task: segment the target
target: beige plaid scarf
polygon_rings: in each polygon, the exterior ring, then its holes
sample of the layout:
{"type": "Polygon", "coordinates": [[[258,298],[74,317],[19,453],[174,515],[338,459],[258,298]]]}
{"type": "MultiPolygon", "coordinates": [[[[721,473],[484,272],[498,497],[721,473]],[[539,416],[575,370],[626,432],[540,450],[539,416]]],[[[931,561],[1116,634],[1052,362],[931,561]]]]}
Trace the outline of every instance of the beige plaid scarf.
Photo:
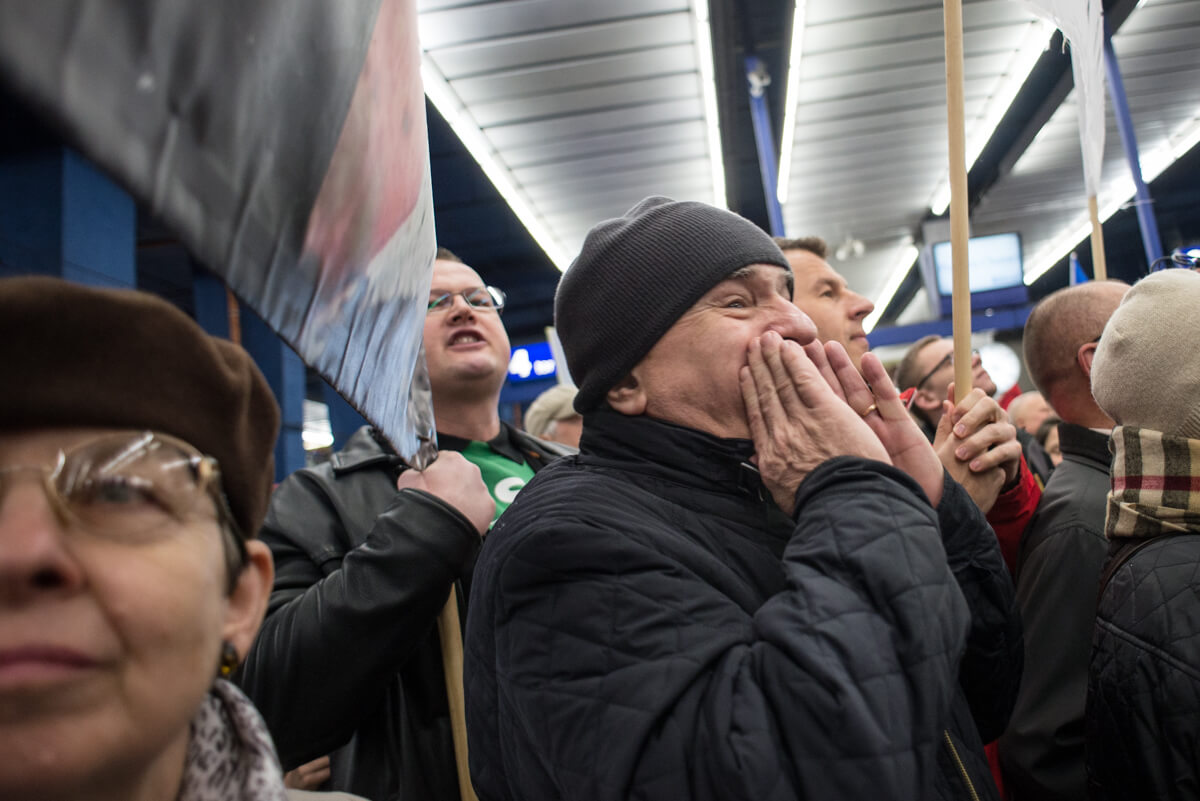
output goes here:
{"type": "Polygon", "coordinates": [[[1157,431],[1129,426],[1114,427],[1110,447],[1115,455],[1111,469],[1111,490],[1108,497],[1106,532],[1107,537],[1145,538],[1172,533],[1200,532],[1200,440],[1174,436],[1157,431]]]}

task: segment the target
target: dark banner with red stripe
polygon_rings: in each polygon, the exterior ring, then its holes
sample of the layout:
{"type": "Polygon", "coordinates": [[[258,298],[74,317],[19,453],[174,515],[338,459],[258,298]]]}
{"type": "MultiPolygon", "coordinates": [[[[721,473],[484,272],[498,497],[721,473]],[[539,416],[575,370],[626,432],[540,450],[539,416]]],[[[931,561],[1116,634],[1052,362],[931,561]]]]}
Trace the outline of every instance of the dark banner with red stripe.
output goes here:
{"type": "Polygon", "coordinates": [[[282,0],[85,0],[0,4],[0,80],[53,122],[70,142],[122,183],[139,201],[176,232],[193,254],[225,279],[229,286],[370,420],[382,428],[403,455],[421,463],[431,455],[434,426],[420,342],[435,244],[415,0],[302,3],[282,0]]]}

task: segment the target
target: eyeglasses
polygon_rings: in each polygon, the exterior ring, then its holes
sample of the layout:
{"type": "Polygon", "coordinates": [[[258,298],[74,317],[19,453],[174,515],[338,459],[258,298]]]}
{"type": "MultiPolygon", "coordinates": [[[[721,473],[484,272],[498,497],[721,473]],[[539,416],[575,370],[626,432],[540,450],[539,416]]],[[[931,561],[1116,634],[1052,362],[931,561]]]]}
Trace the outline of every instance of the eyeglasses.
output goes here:
{"type": "Polygon", "coordinates": [[[445,292],[441,294],[431,296],[427,309],[427,313],[442,312],[450,309],[456,296],[461,296],[471,308],[481,310],[494,311],[498,314],[503,310],[506,300],[506,294],[498,288],[490,286],[481,286],[454,292],[445,292]]]}
{"type": "Polygon", "coordinates": [[[216,459],[201,454],[185,442],[160,433],[145,432],[104,435],[58,453],[53,466],[12,465],[0,467],[0,498],[17,475],[28,473],[37,475],[59,520],[73,531],[107,540],[125,543],[144,543],[162,539],[170,529],[168,524],[181,521],[195,512],[205,494],[213,500],[221,528],[235,549],[233,555],[227,550],[227,564],[234,576],[246,559],[245,547],[220,486],[220,475],[216,459]]]}
{"type": "MultiPolygon", "coordinates": [[[[954,361],[954,352],[951,350],[927,373],[917,382],[915,386],[917,391],[920,391],[925,383],[935,374],[944,367],[948,365],[953,365],[954,361]]],[[[980,353],[976,348],[971,351],[972,359],[980,353]]]]}

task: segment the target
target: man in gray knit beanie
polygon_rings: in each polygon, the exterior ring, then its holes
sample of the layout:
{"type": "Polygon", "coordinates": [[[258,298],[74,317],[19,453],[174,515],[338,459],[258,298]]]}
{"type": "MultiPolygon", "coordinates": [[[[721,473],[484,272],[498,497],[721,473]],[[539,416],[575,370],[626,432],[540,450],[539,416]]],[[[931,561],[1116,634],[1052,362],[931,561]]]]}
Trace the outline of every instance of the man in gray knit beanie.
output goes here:
{"type": "Polygon", "coordinates": [[[945,479],[941,464],[904,407],[877,358],[866,354],[861,376],[840,344],[817,342],[814,324],[792,302],[792,274],[776,244],[748,220],[705,204],[654,197],[592,228],[556,296],[556,323],[585,422],[579,455],[558,460],[532,479],[488,534],[473,575],[464,667],[472,779],[479,788],[502,788],[495,797],[598,799],[625,797],[716,799],[764,797],[877,798],[880,775],[886,775],[889,799],[950,797],[966,778],[982,798],[995,799],[979,734],[995,735],[1002,720],[972,720],[970,709],[1002,710],[1019,677],[1019,632],[1008,579],[992,532],[961,486],[945,479]],[[987,665],[961,663],[965,686],[983,694],[968,701],[955,688],[968,629],[987,665]],[[961,759],[953,773],[938,770],[943,731],[961,759]],[[975,623],[964,597],[979,599],[975,623]],[[961,589],[949,564],[964,566],[961,589]]]}
{"type": "Polygon", "coordinates": [[[572,377],[579,390],[574,406],[582,413],[596,407],[605,395],[703,294],[737,270],[754,264],[777,265],[787,274],[789,300],[791,296],[791,268],[781,251],[760,228],[738,215],[702,203],[649,196],[620,217],[601,222],[588,233],[580,253],[562,277],[555,297],[555,323],[572,377]]]}

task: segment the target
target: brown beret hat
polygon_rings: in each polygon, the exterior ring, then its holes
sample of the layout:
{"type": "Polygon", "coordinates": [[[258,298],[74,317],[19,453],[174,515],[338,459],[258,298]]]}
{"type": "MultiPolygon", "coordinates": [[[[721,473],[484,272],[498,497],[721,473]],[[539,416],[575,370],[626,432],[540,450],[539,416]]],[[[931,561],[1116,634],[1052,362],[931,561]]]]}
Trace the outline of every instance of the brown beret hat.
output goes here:
{"type": "Polygon", "coordinates": [[[254,537],[264,517],[273,482],[273,454],[280,414],[268,383],[245,350],[231,342],[207,335],[192,319],[166,301],[141,291],[92,288],[49,277],[0,278],[0,344],[6,387],[0,394],[0,428],[8,430],[58,426],[88,426],[155,430],[180,438],[218,461],[231,510],[244,536],[254,537]]]}

